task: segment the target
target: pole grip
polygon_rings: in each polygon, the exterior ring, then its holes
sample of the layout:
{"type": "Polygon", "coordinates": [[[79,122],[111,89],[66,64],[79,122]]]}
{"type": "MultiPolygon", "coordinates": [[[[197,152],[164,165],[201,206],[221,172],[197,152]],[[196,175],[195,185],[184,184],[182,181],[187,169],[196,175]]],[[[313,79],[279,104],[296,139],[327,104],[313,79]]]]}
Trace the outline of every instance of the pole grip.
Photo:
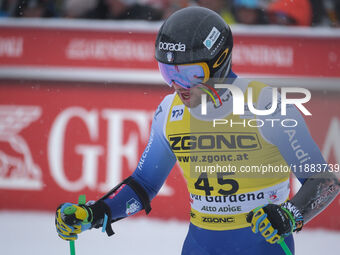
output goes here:
{"type": "MultiPolygon", "coordinates": [[[[70,250],[70,255],[75,255],[75,244],[74,240],[70,240],[69,242],[70,250]]],[[[86,196],[84,195],[80,195],[78,198],[78,204],[83,205],[85,205],[86,201],[86,196]]],[[[75,211],[72,210],[73,207],[68,207],[70,208],[68,212],[64,212],[68,215],[73,214],[75,211]]],[[[68,209],[67,207],[66,209],[68,209]]]]}

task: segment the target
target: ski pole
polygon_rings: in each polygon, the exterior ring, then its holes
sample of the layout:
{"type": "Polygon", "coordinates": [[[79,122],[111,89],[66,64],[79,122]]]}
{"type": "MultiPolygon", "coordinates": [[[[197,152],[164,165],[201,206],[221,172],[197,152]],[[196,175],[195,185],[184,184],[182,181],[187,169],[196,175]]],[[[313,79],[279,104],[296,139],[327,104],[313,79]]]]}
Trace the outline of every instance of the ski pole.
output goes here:
{"type": "MultiPolygon", "coordinates": [[[[69,242],[70,250],[70,255],[75,255],[75,244],[74,240],[70,240],[69,242]]],[[[67,215],[73,215],[71,214],[75,213],[76,209],[75,208],[70,206],[70,207],[65,208],[64,214],[65,213],[67,215]]],[[[84,195],[80,195],[78,199],[78,204],[81,205],[85,205],[86,201],[86,196],[84,195]]]]}
{"type": "MultiPolygon", "coordinates": [[[[282,248],[286,255],[292,255],[292,253],[289,248],[285,242],[283,237],[282,236],[278,242],[279,245],[280,243],[281,248],[282,248]]],[[[268,198],[268,204],[272,204],[272,203],[268,198]]]]}
{"type": "Polygon", "coordinates": [[[70,240],[69,242],[70,250],[70,255],[75,255],[75,244],[74,240],[70,240]]]}
{"type": "Polygon", "coordinates": [[[280,237],[282,238],[278,241],[278,245],[279,243],[281,247],[282,248],[286,255],[292,255],[292,253],[289,248],[285,242],[283,237],[280,237]]]}

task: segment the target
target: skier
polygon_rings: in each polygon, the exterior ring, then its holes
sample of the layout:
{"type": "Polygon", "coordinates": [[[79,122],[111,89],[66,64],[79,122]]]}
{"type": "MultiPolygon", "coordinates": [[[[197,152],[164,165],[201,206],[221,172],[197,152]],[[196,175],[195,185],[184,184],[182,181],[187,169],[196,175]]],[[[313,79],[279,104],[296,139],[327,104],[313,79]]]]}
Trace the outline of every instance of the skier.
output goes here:
{"type": "Polygon", "coordinates": [[[242,90],[247,98],[250,93],[248,88],[252,88],[253,103],[261,110],[270,109],[272,104],[272,89],[264,84],[239,78],[231,69],[231,60],[233,41],[231,30],[219,15],[208,9],[200,7],[189,7],[180,10],[171,15],[160,28],[156,41],[156,56],[163,79],[175,90],[174,94],[166,96],[155,111],[149,141],[133,174],[96,202],[84,204],[65,203],[58,207],[56,214],[56,224],[58,235],[65,240],[75,240],[78,234],[88,229],[103,227],[108,235],[112,235],[111,223],[134,214],[143,209],[148,213],[151,209],[150,202],[157,194],[177,160],[182,168],[190,195],[191,209],[191,219],[188,233],[183,245],[182,254],[285,254],[277,243],[283,238],[294,255],[294,246],[292,232],[301,230],[303,226],[329,205],[339,192],[340,184],[330,168],[320,172],[308,171],[309,167],[326,164],[317,146],[310,135],[301,114],[294,106],[287,107],[286,116],[280,115],[280,109],[275,111],[268,116],[255,116],[247,108],[244,115],[232,114],[234,94],[225,88],[215,89],[213,84],[220,83],[232,84],[242,90]],[[290,166],[302,185],[297,194],[289,200],[289,171],[253,173],[240,172],[247,166],[261,166],[268,165],[285,169],[290,166]],[[279,120],[294,119],[298,124],[287,127],[280,125],[273,127],[264,120],[268,117],[279,120]],[[203,171],[213,165],[218,169],[218,163],[221,167],[228,166],[238,171],[203,171]],[[211,126],[213,119],[226,120],[236,125],[211,126]],[[262,120],[265,125],[245,125],[249,119],[262,120]],[[203,114],[201,100],[208,95],[210,99],[205,101],[207,114],[203,114]]]}

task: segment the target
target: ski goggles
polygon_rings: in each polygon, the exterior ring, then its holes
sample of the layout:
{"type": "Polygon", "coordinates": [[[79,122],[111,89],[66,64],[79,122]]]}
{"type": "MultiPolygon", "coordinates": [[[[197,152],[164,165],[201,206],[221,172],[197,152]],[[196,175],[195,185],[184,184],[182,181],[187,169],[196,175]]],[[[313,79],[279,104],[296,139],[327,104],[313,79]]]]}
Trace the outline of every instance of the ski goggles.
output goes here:
{"type": "Polygon", "coordinates": [[[189,89],[197,85],[207,82],[210,76],[210,72],[207,63],[203,62],[191,64],[175,65],[171,65],[158,62],[159,69],[166,83],[170,86],[174,83],[186,89],[189,89]]]}

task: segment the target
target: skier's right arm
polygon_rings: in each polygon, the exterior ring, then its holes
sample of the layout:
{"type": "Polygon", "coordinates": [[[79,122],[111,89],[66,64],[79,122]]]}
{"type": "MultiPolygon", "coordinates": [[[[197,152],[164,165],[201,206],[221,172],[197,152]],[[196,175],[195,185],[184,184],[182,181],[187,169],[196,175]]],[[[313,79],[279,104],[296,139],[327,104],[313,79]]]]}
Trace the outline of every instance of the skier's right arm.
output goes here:
{"type": "MultiPolygon", "coordinates": [[[[93,204],[87,207],[81,206],[87,210],[90,220],[92,220],[91,225],[85,225],[84,230],[95,227],[102,227],[105,214],[109,219],[105,228],[109,236],[113,234],[110,223],[132,215],[143,209],[148,213],[151,209],[150,202],[156,195],[162,186],[171,170],[176,162],[176,158],[170,148],[163,131],[164,126],[168,113],[168,106],[172,96],[168,96],[161,103],[155,113],[148,143],[133,174],[115,187],[104,196],[93,204]],[[91,215],[95,215],[96,218],[90,218],[91,215]]],[[[70,236],[74,237],[81,232],[79,226],[77,232],[72,232],[74,227],[67,225],[60,216],[64,213],[61,210],[66,207],[62,206],[58,208],[60,217],[56,217],[56,224],[59,235],[62,239],[70,240],[70,236]]]]}

